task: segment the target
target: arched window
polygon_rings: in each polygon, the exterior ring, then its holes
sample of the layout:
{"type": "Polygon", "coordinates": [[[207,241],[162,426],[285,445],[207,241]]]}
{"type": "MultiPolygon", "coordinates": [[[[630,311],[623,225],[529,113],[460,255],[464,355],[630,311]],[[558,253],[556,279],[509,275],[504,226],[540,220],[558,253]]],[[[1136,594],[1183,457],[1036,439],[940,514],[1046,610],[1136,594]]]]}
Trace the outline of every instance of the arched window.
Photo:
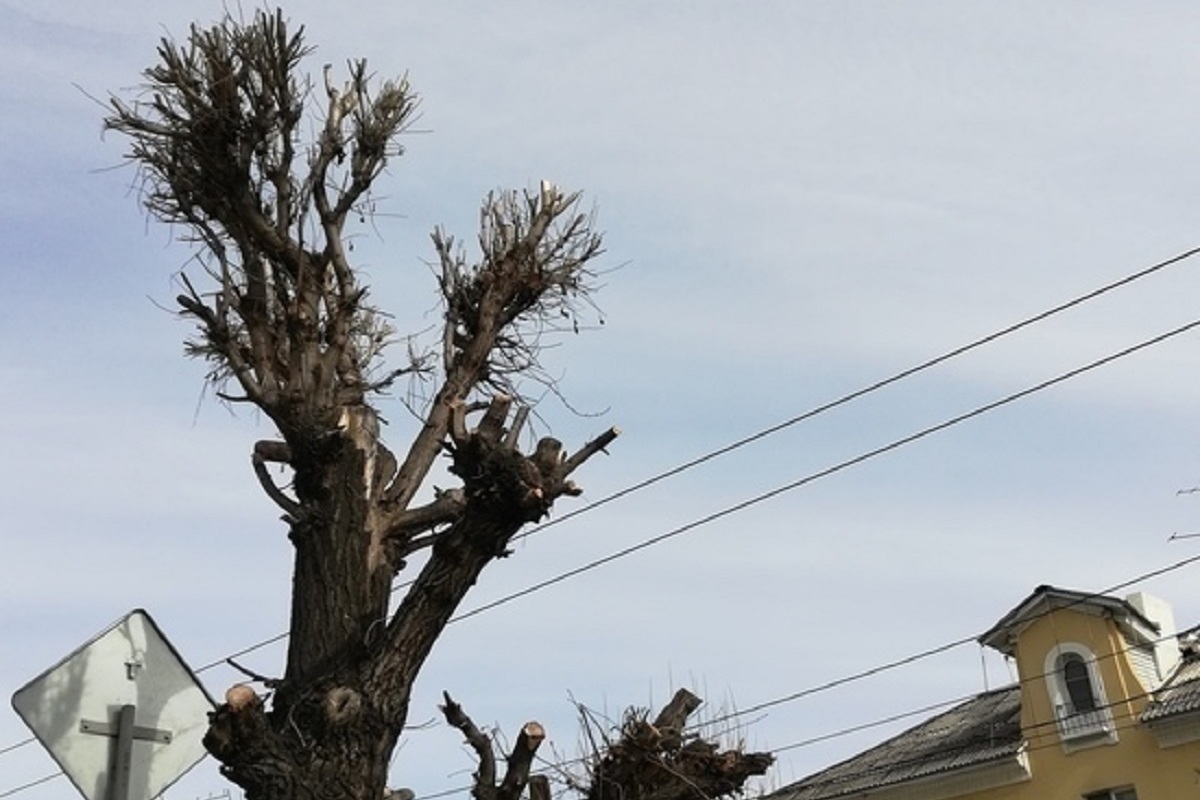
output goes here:
{"type": "Polygon", "coordinates": [[[1093,688],[1087,664],[1081,655],[1075,652],[1065,652],[1059,658],[1059,667],[1062,680],[1065,687],[1070,704],[1070,713],[1076,713],[1095,711],[1098,706],[1095,692],[1093,688]]]}
{"type": "Polygon", "coordinates": [[[1044,675],[1048,694],[1064,747],[1074,749],[1117,741],[1117,736],[1097,661],[1093,653],[1082,644],[1070,642],[1057,645],[1046,654],[1044,675]]]}

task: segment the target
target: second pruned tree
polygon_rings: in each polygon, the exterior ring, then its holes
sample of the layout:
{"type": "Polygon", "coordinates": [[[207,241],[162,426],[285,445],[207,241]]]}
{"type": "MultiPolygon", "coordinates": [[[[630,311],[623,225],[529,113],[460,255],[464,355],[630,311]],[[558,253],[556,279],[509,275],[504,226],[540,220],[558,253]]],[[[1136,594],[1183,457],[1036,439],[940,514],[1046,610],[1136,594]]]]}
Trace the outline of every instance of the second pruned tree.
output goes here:
{"type": "Polygon", "coordinates": [[[444,316],[441,343],[426,352],[410,349],[404,365],[387,369],[381,355],[397,334],[373,304],[350,255],[347,224],[371,212],[372,190],[388,163],[403,152],[398,137],[413,120],[418,99],[406,79],[377,82],[360,60],[339,77],[328,66],[315,82],[302,69],[311,48],[280,12],[259,12],[246,22],[229,17],[210,27],[193,26],[184,40],[164,39],[138,93],[111,97],[106,127],[126,137],[147,210],[193,244],[201,270],[181,276],[180,312],[197,324],[186,351],[209,363],[208,377],[226,402],[253,406],[272,422],[279,437],[255,443],[250,462],[263,490],[282,510],[295,558],[287,661],[268,698],[236,686],[212,717],[204,743],[250,800],[378,800],[384,792],[390,758],[406,722],[415,677],[447,622],[487,564],[502,556],[523,524],[542,519],[561,495],[578,495],[571,474],[618,435],[612,428],[570,453],[549,436],[524,453],[520,433],[528,409],[521,383],[538,378],[541,337],[570,324],[589,297],[602,238],[574,195],[546,181],[532,191],[491,193],[483,203],[475,258],[439,228],[433,235],[444,316]],[[431,385],[406,446],[393,449],[382,441],[375,398],[398,380],[415,376],[431,385]],[[417,499],[442,455],[461,485],[417,499]],[[414,556],[420,569],[393,609],[392,581],[414,556]],[[274,479],[282,467],[291,485],[274,479]]]}

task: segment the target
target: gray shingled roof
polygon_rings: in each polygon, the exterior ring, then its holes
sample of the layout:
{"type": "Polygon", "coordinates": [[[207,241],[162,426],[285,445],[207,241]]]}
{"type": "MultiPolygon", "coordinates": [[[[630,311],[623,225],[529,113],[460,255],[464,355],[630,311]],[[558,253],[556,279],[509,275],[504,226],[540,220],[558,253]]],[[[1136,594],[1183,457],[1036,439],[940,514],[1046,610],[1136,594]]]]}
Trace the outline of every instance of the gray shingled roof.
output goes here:
{"type": "Polygon", "coordinates": [[[1154,722],[1176,715],[1200,710],[1200,655],[1193,651],[1187,653],[1183,661],[1163,687],[1154,693],[1154,697],[1143,712],[1140,719],[1144,722],[1154,722]]]}
{"type": "Polygon", "coordinates": [[[1023,745],[1020,723],[1020,686],[1014,685],[979,695],[896,736],[856,756],[772,793],[769,800],[818,800],[840,797],[970,766],[978,765],[1015,756],[1023,745]]]}

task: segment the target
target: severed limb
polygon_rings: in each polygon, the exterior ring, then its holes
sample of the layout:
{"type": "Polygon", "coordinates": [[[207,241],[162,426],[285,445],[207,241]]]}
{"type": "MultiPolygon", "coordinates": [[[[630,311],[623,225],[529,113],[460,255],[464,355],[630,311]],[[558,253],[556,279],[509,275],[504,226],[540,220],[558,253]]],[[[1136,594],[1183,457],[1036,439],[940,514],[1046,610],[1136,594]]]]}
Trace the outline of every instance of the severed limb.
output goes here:
{"type": "MultiPolygon", "coordinates": [[[[507,766],[505,775],[499,786],[496,785],[496,761],[491,741],[478,728],[458,703],[454,701],[447,692],[443,692],[444,704],[441,709],[448,723],[462,732],[469,745],[475,752],[479,760],[479,764],[472,793],[476,800],[518,800],[527,784],[531,785],[531,792],[535,792],[532,783],[543,783],[545,779],[534,781],[529,774],[536,751],[545,737],[544,727],[536,721],[527,722],[522,728],[516,742],[506,760],[507,766]]],[[[546,791],[544,796],[548,798],[548,785],[540,786],[537,791],[546,791]]]]}
{"type": "Polygon", "coordinates": [[[536,751],[545,737],[544,727],[536,721],[530,721],[524,725],[512,750],[507,759],[507,770],[498,792],[498,800],[518,800],[530,779],[530,771],[536,751]]]}

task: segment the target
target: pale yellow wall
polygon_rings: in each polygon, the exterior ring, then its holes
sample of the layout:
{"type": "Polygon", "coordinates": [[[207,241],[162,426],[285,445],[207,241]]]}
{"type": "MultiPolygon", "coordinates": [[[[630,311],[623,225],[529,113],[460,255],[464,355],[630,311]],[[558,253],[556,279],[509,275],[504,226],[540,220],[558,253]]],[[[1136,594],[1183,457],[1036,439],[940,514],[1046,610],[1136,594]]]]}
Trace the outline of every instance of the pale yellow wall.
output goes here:
{"type": "Polygon", "coordinates": [[[1085,792],[1133,784],[1140,800],[1183,800],[1200,797],[1200,742],[1161,750],[1153,734],[1136,721],[1145,705],[1144,692],[1124,651],[1126,646],[1116,625],[1109,618],[1069,609],[1062,609],[1034,621],[1021,633],[1017,645],[1017,663],[1022,682],[1022,726],[1026,736],[1032,780],[1022,784],[962,796],[974,800],[1078,800],[1085,792]],[[1066,753],[1061,745],[1044,675],[1046,654],[1057,645],[1069,642],[1082,643],[1096,655],[1119,742],[1066,753]]]}

